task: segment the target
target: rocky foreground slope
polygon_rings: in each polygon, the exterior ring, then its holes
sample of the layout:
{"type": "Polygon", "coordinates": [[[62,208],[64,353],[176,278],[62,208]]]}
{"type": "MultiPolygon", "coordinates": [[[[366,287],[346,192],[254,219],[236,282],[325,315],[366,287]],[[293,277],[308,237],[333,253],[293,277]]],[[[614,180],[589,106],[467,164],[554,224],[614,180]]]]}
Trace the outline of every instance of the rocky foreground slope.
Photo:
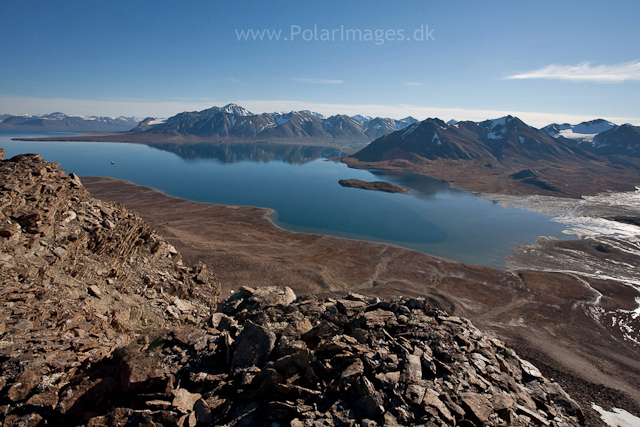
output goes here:
{"type": "Polygon", "coordinates": [[[423,299],[404,299],[388,302],[352,294],[343,298],[296,297],[290,288],[245,288],[218,306],[219,284],[203,265],[191,267],[181,264],[179,254],[136,215],[118,205],[91,199],[76,176],[67,174],[33,154],[0,162],[0,408],[4,426],[68,425],[106,426],[291,425],[352,426],[438,425],[495,426],[517,425],[572,426],[583,421],[581,409],[556,383],[543,377],[536,367],[521,359],[500,341],[479,331],[470,322],[429,306],[423,299]]]}
{"type": "Polygon", "coordinates": [[[125,345],[141,330],[151,327],[166,328],[188,323],[197,324],[215,308],[219,300],[220,286],[204,265],[189,267],[182,265],[178,252],[135,214],[116,204],[92,199],[75,174],[67,175],[54,164],[45,162],[37,155],[24,155],[0,162],[0,361],[2,368],[0,387],[4,391],[3,404],[13,403],[0,409],[0,419],[13,406],[31,396],[36,386],[46,394],[31,402],[37,407],[45,407],[57,400],[60,387],[83,368],[112,354],[114,350],[125,345]]]}

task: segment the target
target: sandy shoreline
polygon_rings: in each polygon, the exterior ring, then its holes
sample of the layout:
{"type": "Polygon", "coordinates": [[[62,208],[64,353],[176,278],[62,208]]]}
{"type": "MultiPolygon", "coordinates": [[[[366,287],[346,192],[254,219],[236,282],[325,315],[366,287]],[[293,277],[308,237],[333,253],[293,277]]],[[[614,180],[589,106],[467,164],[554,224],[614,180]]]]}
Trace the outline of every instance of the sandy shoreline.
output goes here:
{"type": "Polygon", "coordinates": [[[271,221],[269,209],[215,205],[184,200],[168,196],[157,190],[110,178],[85,178],[81,179],[94,198],[116,201],[137,212],[179,249],[187,262],[205,262],[222,282],[223,297],[242,286],[289,286],[298,294],[328,295],[350,291],[387,298],[399,296],[422,296],[430,299],[432,303],[454,314],[470,318],[477,326],[494,332],[539,366],[545,375],[555,378],[575,396],[594,421],[598,415],[590,409],[590,401],[606,408],[616,406],[640,415],[640,392],[636,386],[640,381],[640,351],[590,315],[592,310],[606,304],[607,309],[634,310],[634,298],[640,297],[640,292],[616,282],[600,280],[586,281],[576,275],[525,270],[503,271],[481,266],[463,264],[395,246],[312,234],[297,233],[281,229],[271,221]]]}

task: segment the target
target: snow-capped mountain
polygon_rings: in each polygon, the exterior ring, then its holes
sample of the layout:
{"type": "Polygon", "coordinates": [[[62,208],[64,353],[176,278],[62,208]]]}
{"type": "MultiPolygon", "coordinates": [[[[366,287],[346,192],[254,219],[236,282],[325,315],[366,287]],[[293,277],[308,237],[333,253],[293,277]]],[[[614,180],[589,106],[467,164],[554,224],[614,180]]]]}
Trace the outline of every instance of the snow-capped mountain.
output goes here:
{"type": "Polygon", "coordinates": [[[226,113],[245,117],[254,115],[254,114],[242,107],[232,103],[223,107],[222,110],[226,113]]]}
{"type": "MultiPolygon", "coordinates": [[[[434,157],[477,159],[483,158],[504,159],[514,158],[545,159],[550,161],[567,156],[589,157],[589,153],[640,156],[640,141],[636,142],[637,127],[623,128],[601,119],[575,125],[555,124],[547,126],[541,130],[529,126],[517,118],[510,116],[478,122],[450,120],[447,124],[438,119],[430,119],[421,123],[411,116],[400,120],[359,115],[351,116],[339,114],[327,117],[309,110],[255,114],[236,104],[229,104],[222,107],[213,107],[206,110],[180,113],[167,119],[146,119],[132,131],[139,133],[159,134],[174,138],[197,137],[215,141],[243,141],[329,143],[348,148],[359,149],[387,135],[409,135],[415,132],[424,132],[428,122],[439,128],[430,133],[427,140],[436,143],[426,155],[434,157]]],[[[406,148],[404,143],[395,152],[399,153],[406,148]]],[[[418,138],[423,146],[425,134],[418,138]]]]}
{"type": "Polygon", "coordinates": [[[365,133],[373,140],[385,135],[406,127],[405,123],[391,119],[377,117],[379,118],[372,119],[364,123],[365,127],[365,133]],[[397,125],[400,124],[400,127],[397,125]]]}
{"type": "Polygon", "coordinates": [[[321,114],[306,110],[298,111],[255,114],[235,104],[230,104],[223,107],[216,107],[196,112],[184,112],[162,121],[150,118],[146,119],[132,131],[137,133],[144,132],[174,136],[186,135],[223,140],[253,139],[258,141],[299,142],[307,141],[328,142],[360,148],[376,138],[406,127],[418,121],[411,117],[400,120],[385,118],[375,118],[359,116],[335,115],[327,118],[321,114]]]}
{"type": "Polygon", "coordinates": [[[569,139],[579,141],[593,141],[596,135],[609,130],[616,126],[614,123],[601,119],[597,119],[591,121],[583,122],[577,125],[571,125],[567,123],[563,124],[552,124],[545,127],[541,130],[546,131],[549,136],[556,138],[559,136],[569,139]]]}
{"type": "Polygon", "coordinates": [[[0,129],[20,129],[62,131],[127,131],[137,126],[142,120],[136,117],[107,117],[89,116],[69,115],[59,112],[49,114],[43,115],[10,115],[8,114],[0,116],[0,129]]]}
{"type": "MultiPolygon", "coordinates": [[[[304,113],[309,115],[314,116],[322,120],[326,118],[325,116],[319,113],[308,110],[301,110],[300,113],[304,113]]],[[[275,117],[278,116],[284,116],[294,111],[292,111],[286,112],[288,111],[282,111],[278,112],[274,112],[270,114],[275,117]]]]}
{"type": "Polygon", "coordinates": [[[404,129],[389,134],[373,142],[354,156],[363,161],[378,161],[383,158],[388,160],[392,157],[409,158],[416,155],[428,159],[440,158],[494,161],[520,157],[555,160],[559,157],[567,155],[582,155],[581,150],[576,150],[564,143],[551,138],[543,132],[527,125],[516,117],[508,116],[497,119],[480,122],[465,121],[449,125],[438,119],[430,119],[411,125],[404,129]]]}
{"type": "Polygon", "coordinates": [[[408,126],[418,122],[419,121],[411,116],[409,116],[405,118],[400,120],[396,120],[396,125],[399,131],[400,130],[405,128],[408,126]]]}
{"type": "Polygon", "coordinates": [[[351,117],[360,122],[365,123],[371,120],[373,120],[373,117],[369,116],[355,115],[351,117]]]}
{"type": "Polygon", "coordinates": [[[353,119],[364,124],[366,130],[373,139],[396,130],[400,130],[416,122],[418,120],[410,116],[403,119],[397,120],[378,117],[374,118],[370,116],[355,115],[351,117],[353,119]],[[381,132],[380,129],[384,129],[381,132]]]}
{"type": "Polygon", "coordinates": [[[427,119],[386,135],[374,141],[350,158],[347,163],[357,162],[368,167],[387,167],[400,168],[404,170],[422,170],[432,167],[428,172],[443,175],[459,168],[469,168],[469,176],[477,175],[479,179],[503,175],[510,179],[513,183],[507,185],[524,185],[537,187],[539,191],[555,192],[559,190],[542,176],[537,168],[553,165],[574,165],[578,167],[586,167],[594,157],[587,153],[526,124],[516,117],[506,116],[498,119],[475,122],[467,121],[448,124],[438,119],[427,119]]]}
{"type": "MultiPolygon", "coordinates": [[[[445,123],[441,120],[431,118],[378,138],[358,152],[341,160],[345,163],[356,168],[409,171],[448,181],[457,186],[476,191],[517,194],[542,194],[569,197],[579,197],[586,194],[595,194],[606,189],[614,191],[628,191],[638,185],[639,160],[632,157],[640,157],[640,128],[630,125],[616,126],[595,135],[592,142],[586,142],[578,146],[576,141],[561,136],[551,137],[547,129],[541,130],[528,125],[516,117],[506,116],[501,118],[479,122],[466,121],[445,123]],[[603,154],[599,155],[581,148],[585,144],[603,154]]],[[[592,126],[573,127],[582,132],[585,128],[598,129],[592,126]]],[[[607,127],[606,123],[598,123],[603,127],[607,127]]]]}
{"type": "Polygon", "coordinates": [[[343,139],[353,139],[369,142],[370,140],[365,134],[366,128],[365,124],[345,115],[335,115],[328,118],[322,122],[323,129],[335,137],[343,139]]]}
{"type": "Polygon", "coordinates": [[[608,156],[613,155],[619,155],[635,157],[640,157],[640,128],[629,124],[619,126],[603,119],[598,119],[592,121],[584,122],[577,125],[564,124],[560,125],[556,124],[549,125],[543,128],[546,133],[552,137],[557,139],[561,139],[581,149],[595,154],[608,156]]]}
{"type": "Polygon", "coordinates": [[[319,113],[310,111],[311,110],[301,110],[302,113],[306,113],[306,114],[314,116],[321,119],[325,119],[326,117],[323,115],[319,113]]]}

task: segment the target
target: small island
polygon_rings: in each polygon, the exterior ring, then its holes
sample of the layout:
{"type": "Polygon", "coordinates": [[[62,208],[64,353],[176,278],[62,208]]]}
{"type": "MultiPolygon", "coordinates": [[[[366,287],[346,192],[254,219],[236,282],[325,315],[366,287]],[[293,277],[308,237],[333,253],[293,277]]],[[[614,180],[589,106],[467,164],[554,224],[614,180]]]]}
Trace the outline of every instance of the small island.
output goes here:
{"type": "Polygon", "coordinates": [[[381,181],[369,182],[356,179],[349,179],[347,180],[339,180],[339,184],[344,187],[358,188],[368,190],[381,191],[391,193],[396,193],[409,194],[410,190],[392,183],[381,181]]]}

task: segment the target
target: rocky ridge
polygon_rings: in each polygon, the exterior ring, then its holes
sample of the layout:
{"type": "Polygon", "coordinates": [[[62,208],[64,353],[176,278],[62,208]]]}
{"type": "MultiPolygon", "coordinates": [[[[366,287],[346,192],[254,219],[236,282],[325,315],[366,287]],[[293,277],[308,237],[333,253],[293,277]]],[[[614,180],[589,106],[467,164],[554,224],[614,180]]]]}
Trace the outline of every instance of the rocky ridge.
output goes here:
{"type": "Polygon", "coordinates": [[[220,285],[204,265],[184,266],[177,251],[135,214],[116,204],[92,199],[75,174],[68,175],[55,164],[43,161],[39,155],[27,154],[0,162],[0,362],[2,366],[0,389],[4,389],[0,414],[10,420],[14,405],[35,394],[30,404],[35,408],[42,408],[59,399],[65,384],[85,367],[106,357],[135,338],[138,332],[149,327],[165,328],[202,323],[219,301],[220,285]]]}
{"type": "Polygon", "coordinates": [[[579,406],[555,383],[497,339],[476,329],[470,322],[430,306],[424,299],[401,299],[389,302],[353,294],[340,298],[297,297],[290,288],[244,288],[218,306],[219,285],[204,266],[187,267],[180,262],[180,255],[142,220],[119,205],[92,199],[74,174],[68,175],[35,155],[24,155],[0,162],[0,364],[0,416],[6,426],[67,425],[106,426],[179,426],[220,425],[237,426],[288,425],[363,426],[430,425],[496,426],[517,425],[574,426],[584,420],[579,406]]]}
{"type": "Polygon", "coordinates": [[[287,425],[294,426],[505,426],[510,425],[577,426],[583,418],[580,408],[555,382],[545,379],[536,367],[519,357],[499,340],[484,334],[467,321],[431,307],[422,299],[400,299],[389,303],[355,294],[340,298],[297,297],[290,288],[265,287],[256,289],[245,288],[224,302],[205,327],[184,327],[145,336],[117,352],[70,386],[73,390],[84,391],[89,397],[75,399],[74,409],[58,419],[90,426],[154,425],[198,426],[202,425],[255,426],[287,425]],[[94,396],[103,394],[111,398],[96,401],[94,396]]]}

